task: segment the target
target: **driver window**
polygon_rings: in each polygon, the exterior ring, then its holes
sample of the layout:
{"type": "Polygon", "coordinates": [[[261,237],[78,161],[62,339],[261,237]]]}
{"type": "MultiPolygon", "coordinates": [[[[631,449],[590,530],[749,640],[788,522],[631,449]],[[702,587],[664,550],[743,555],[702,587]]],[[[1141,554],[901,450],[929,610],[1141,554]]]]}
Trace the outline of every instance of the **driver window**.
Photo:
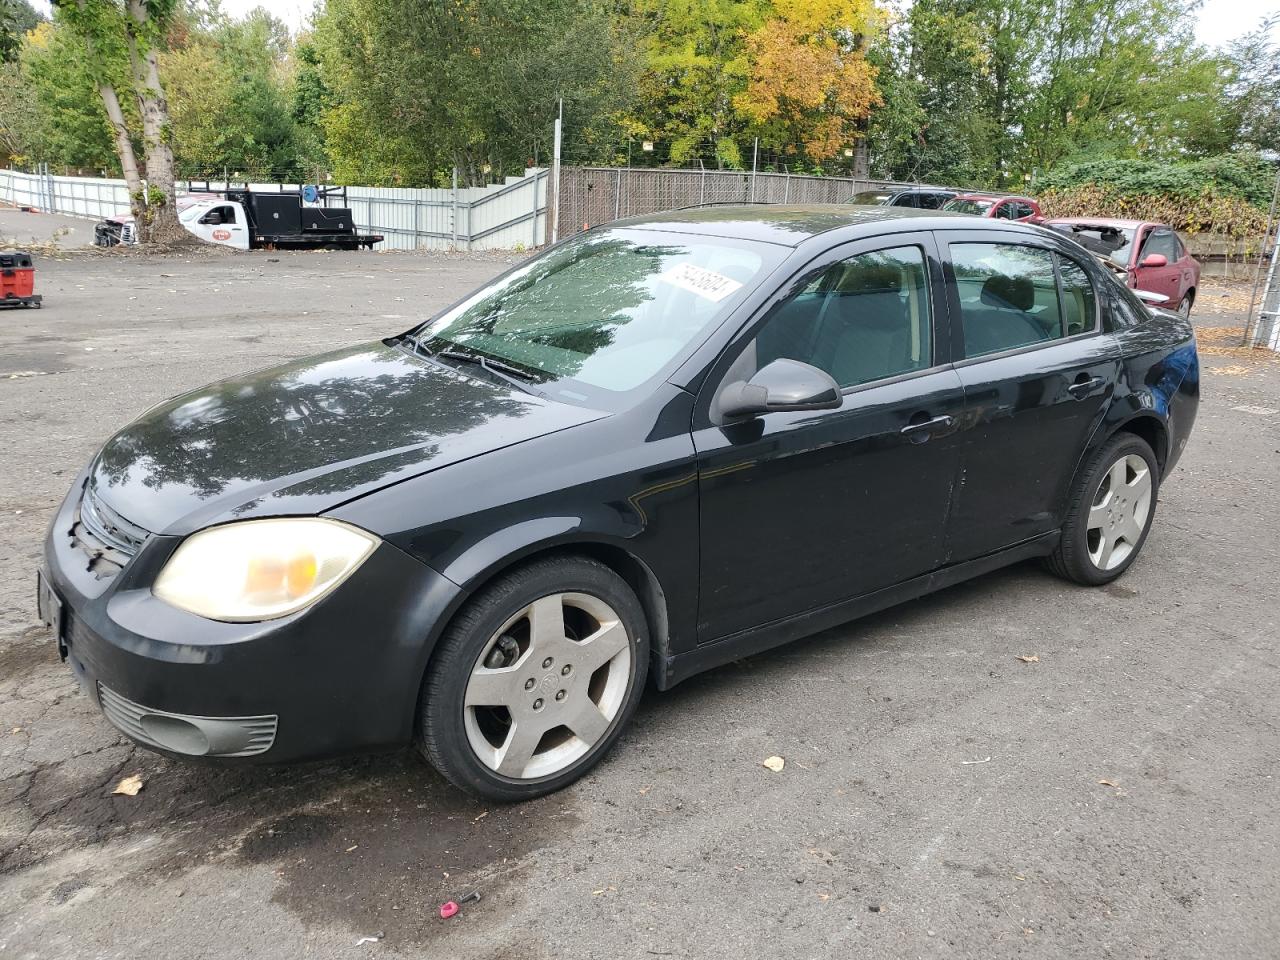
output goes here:
{"type": "Polygon", "coordinates": [[[1173,263],[1180,259],[1178,249],[1178,242],[1176,236],[1170,230],[1156,229],[1151,232],[1140,256],[1140,262],[1150,256],[1158,254],[1164,256],[1169,263],[1173,263]]]}
{"type": "Polygon", "coordinates": [[[230,224],[234,224],[236,219],[235,216],[234,207],[228,205],[224,205],[213,208],[201,217],[199,222],[207,225],[230,224]]]}
{"type": "Polygon", "coordinates": [[[1063,336],[1052,252],[1041,248],[1010,244],[957,243],[951,245],[951,255],[960,307],[966,357],[975,357],[1025,346],[1063,336]]]}
{"type": "Polygon", "coordinates": [[[798,360],[827,371],[842,389],[932,366],[929,292],[925,259],[920,247],[908,246],[859,255],[828,267],[811,280],[799,292],[776,307],[756,337],[756,369],[782,357],[798,360]]]}

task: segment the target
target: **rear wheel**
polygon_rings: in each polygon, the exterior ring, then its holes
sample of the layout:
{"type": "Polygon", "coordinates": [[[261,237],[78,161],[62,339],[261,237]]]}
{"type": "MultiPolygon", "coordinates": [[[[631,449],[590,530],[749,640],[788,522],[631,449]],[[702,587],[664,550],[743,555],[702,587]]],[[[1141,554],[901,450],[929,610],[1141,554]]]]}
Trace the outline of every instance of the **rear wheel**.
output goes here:
{"type": "Polygon", "coordinates": [[[1146,442],[1133,434],[1120,433],[1110,440],[1083,471],[1072,493],[1059,545],[1048,559],[1049,568],[1061,577],[1086,585],[1101,585],[1116,579],[1132,564],[1144,544],[1154,516],[1158,493],[1159,471],[1154,453],[1146,442]]]}
{"type": "Polygon", "coordinates": [[[1178,313],[1185,318],[1189,318],[1195,301],[1195,292],[1193,288],[1186,293],[1178,309],[1178,313]]]}
{"type": "Polygon", "coordinates": [[[641,695],[648,666],[648,637],[643,611],[628,585],[603,564],[581,557],[558,557],[537,561],[500,579],[475,597],[450,625],[430,666],[421,697],[419,743],[427,759],[456,786],[492,799],[515,802],[551,792],[577,780],[602,758],[630,718],[641,695]]]}

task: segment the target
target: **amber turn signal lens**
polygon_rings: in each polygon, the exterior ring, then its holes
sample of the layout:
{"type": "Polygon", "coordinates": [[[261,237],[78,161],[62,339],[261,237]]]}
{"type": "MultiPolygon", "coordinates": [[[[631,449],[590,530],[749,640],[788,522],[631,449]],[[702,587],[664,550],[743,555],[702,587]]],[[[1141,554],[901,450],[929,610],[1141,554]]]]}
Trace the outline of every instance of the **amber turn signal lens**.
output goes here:
{"type": "Polygon", "coordinates": [[[318,565],[313,554],[303,554],[294,557],[289,561],[285,578],[285,588],[288,596],[295,599],[308,593],[315,585],[318,572],[318,565]]]}

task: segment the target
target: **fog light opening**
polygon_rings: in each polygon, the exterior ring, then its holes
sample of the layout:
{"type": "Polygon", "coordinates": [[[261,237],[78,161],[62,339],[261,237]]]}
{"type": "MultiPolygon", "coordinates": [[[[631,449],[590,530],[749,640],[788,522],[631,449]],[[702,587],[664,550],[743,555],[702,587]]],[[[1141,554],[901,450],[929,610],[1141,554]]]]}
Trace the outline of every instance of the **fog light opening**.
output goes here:
{"type": "Polygon", "coordinates": [[[210,745],[206,733],[195,724],[181,718],[165,715],[149,714],[141,717],[139,723],[144,734],[162,748],[185,755],[202,756],[208,754],[210,745]]]}

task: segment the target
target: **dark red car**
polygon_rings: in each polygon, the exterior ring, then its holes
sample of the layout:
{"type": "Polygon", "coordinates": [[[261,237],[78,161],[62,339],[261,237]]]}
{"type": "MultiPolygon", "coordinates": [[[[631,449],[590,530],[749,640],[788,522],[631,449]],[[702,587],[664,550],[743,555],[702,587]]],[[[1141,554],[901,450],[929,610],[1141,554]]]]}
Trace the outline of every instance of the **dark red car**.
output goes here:
{"type": "Polygon", "coordinates": [[[989,218],[1039,224],[1044,220],[1041,209],[1035,201],[1027,197],[972,193],[958,195],[943,207],[944,211],[956,212],[989,218]]]}
{"type": "Polygon", "coordinates": [[[1201,270],[1200,264],[1189,253],[1177,233],[1167,224],[1122,219],[1074,218],[1056,218],[1045,222],[1045,226],[1072,237],[1117,273],[1123,276],[1128,287],[1163,295],[1169,299],[1160,305],[1189,316],[1197,294],[1201,270]]]}

